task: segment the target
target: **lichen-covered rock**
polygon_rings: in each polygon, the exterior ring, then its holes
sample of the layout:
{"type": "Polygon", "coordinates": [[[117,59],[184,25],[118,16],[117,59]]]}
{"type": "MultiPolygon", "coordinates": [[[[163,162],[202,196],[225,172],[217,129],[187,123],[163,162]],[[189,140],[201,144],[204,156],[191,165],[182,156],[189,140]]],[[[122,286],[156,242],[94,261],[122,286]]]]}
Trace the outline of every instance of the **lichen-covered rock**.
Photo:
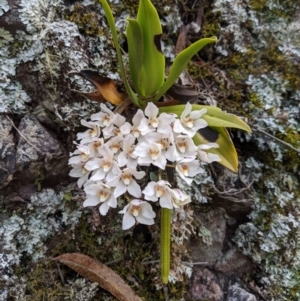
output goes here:
{"type": "Polygon", "coordinates": [[[0,115],[0,189],[9,184],[9,183],[12,180],[15,169],[15,162],[16,158],[15,145],[13,140],[13,136],[11,132],[12,128],[12,124],[10,120],[3,115],[0,115]]]}
{"type": "Polygon", "coordinates": [[[231,285],[228,290],[228,293],[226,301],[257,301],[256,296],[248,292],[242,288],[236,285],[231,285]]]}
{"type": "Polygon", "coordinates": [[[186,296],[188,300],[199,301],[207,300],[214,301],[224,301],[224,295],[217,276],[208,269],[203,269],[196,267],[193,272],[188,291],[186,296]]]}
{"type": "Polygon", "coordinates": [[[220,167],[215,180],[215,187],[217,194],[213,198],[213,204],[220,207],[224,208],[229,216],[234,218],[240,221],[244,221],[247,219],[247,215],[252,211],[253,197],[253,190],[251,186],[253,181],[252,176],[250,170],[246,168],[244,163],[240,162],[239,165],[239,172],[235,173],[225,168],[220,167]]]}
{"type": "Polygon", "coordinates": [[[19,141],[18,142],[16,156],[16,168],[22,173],[22,177],[30,181],[40,175],[42,177],[46,179],[52,179],[63,176],[67,174],[67,159],[66,152],[61,143],[48,132],[39,122],[34,116],[29,114],[23,117],[18,128],[19,133],[18,134],[19,141]]]}
{"type": "Polygon", "coordinates": [[[190,249],[191,259],[196,262],[208,262],[214,264],[218,257],[221,256],[226,229],[226,224],[225,211],[220,208],[211,211],[202,213],[196,212],[194,214],[194,219],[198,227],[198,237],[193,237],[189,243],[188,249],[190,249]]]}

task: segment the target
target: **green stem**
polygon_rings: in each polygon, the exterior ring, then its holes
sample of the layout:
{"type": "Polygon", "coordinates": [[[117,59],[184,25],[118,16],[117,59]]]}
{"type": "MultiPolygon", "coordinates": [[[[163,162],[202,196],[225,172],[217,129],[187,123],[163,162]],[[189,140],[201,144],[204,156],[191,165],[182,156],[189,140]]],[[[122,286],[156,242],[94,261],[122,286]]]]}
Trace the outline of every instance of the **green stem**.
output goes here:
{"type": "Polygon", "coordinates": [[[115,25],[114,17],[113,17],[111,9],[106,0],[99,0],[103,7],[107,21],[111,31],[116,50],[118,59],[119,62],[121,75],[127,92],[129,97],[132,101],[133,103],[139,107],[141,107],[141,105],[136,95],[131,88],[128,83],[124,66],[121,51],[120,45],[119,45],[117,33],[115,25]]]}
{"type": "Polygon", "coordinates": [[[163,208],[161,208],[161,235],[160,252],[161,250],[160,258],[161,272],[162,282],[167,285],[168,281],[169,274],[170,268],[170,256],[171,234],[171,209],[163,208]]]}

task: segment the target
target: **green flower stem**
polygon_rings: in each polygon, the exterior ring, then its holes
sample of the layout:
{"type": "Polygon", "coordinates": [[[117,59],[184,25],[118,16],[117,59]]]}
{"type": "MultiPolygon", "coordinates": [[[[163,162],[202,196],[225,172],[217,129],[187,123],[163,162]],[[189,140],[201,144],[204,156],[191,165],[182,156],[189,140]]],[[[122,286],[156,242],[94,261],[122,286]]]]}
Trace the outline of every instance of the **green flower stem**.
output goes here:
{"type": "Polygon", "coordinates": [[[160,258],[161,272],[162,282],[167,285],[168,281],[169,274],[170,268],[170,256],[171,234],[171,209],[163,208],[161,208],[161,235],[160,252],[161,250],[160,258]]]}

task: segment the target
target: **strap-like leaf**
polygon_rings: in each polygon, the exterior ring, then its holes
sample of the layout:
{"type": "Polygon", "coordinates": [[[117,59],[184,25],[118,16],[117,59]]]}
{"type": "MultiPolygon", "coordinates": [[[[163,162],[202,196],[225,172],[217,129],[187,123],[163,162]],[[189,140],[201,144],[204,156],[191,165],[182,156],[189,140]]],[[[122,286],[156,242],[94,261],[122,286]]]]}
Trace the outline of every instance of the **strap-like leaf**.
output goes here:
{"type": "Polygon", "coordinates": [[[121,52],[116,29],[115,24],[114,18],[112,14],[112,12],[106,0],[100,0],[101,3],[103,7],[110,29],[112,33],[113,39],[115,46],[119,63],[121,75],[127,92],[129,96],[133,103],[140,107],[141,105],[136,95],[131,88],[127,80],[124,66],[121,52]]]}
{"type": "MultiPolygon", "coordinates": [[[[213,129],[219,133],[219,137],[215,142],[220,146],[217,148],[210,148],[207,152],[215,154],[219,156],[221,160],[219,163],[231,170],[235,172],[239,171],[238,170],[238,158],[236,150],[232,141],[226,129],[221,127],[214,127],[213,129]]],[[[207,143],[208,142],[198,131],[195,136],[194,135],[193,140],[196,145],[203,144],[207,143]]]]}
{"type": "MultiPolygon", "coordinates": [[[[209,127],[222,127],[235,128],[243,130],[247,132],[251,132],[250,127],[241,119],[237,116],[223,111],[217,107],[201,105],[192,105],[192,110],[200,110],[204,108],[207,108],[207,113],[202,116],[203,119],[207,121],[209,127]]],[[[174,113],[180,116],[182,112],[185,108],[185,105],[175,105],[177,106],[160,107],[159,109],[160,113],[164,112],[169,113],[174,113]]]]}
{"type": "Polygon", "coordinates": [[[145,92],[142,96],[146,97],[150,97],[156,94],[156,93],[162,85],[164,81],[165,69],[165,59],[163,54],[160,48],[160,37],[162,33],[161,23],[157,12],[150,0],[140,0],[140,2],[137,16],[137,20],[141,27],[143,35],[143,41],[144,45],[143,50],[143,63],[145,78],[145,92]]]}
{"type": "Polygon", "coordinates": [[[170,72],[166,81],[159,90],[154,99],[154,101],[158,101],[167,91],[174,83],[179,76],[186,67],[189,62],[193,56],[205,46],[210,43],[216,42],[218,38],[214,37],[210,37],[212,38],[205,38],[198,41],[194,43],[184,50],[178,54],[173,63],[170,72]]]}
{"type": "Polygon", "coordinates": [[[145,91],[144,92],[145,86],[145,79],[142,74],[143,60],[143,37],[141,28],[139,24],[136,20],[132,19],[128,19],[128,23],[126,31],[127,41],[128,45],[129,61],[129,67],[131,79],[133,83],[133,86],[138,95],[144,95],[145,91]]]}

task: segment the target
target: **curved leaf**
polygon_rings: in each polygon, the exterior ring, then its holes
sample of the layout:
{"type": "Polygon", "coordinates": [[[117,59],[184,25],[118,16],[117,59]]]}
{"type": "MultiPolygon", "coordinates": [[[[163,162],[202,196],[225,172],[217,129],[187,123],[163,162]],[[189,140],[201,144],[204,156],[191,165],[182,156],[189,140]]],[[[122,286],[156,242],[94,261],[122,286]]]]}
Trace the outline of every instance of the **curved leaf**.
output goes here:
{"type": "Polygon", "coordinates": [[[142,30],[143,38],[143,64],[145,79],[145,91],[144,95],[140,95],[143,97],[150,97],[154,95],[159,89],[163,85],[165,72],[165,58],[160,48],[160,37],[162,33],[161,23],[158,15],[157,11],[153,5],[150,0],[140,0],[140,2],[137,16],[137,20],[142,30]]]}
{"type": "Polygon", "coordinates": [[[154,101],[158,101],[169,89],[174,83],[179,76],[185,68],[193,56],[205,46],[210,43],[216,42],[218,38],[214,37],[210,37],[212,38],[205,38],[198,41],[194,43],[184,50],[178,54],[178,55],[175,59],[171,67],[170,72],[166,81],[159,90],[154,99],[154,101]]]}
{"type": "MultiPolygon", "coordinates": [[[[237,116],[223,111],[217,107],[201,105],[192,105],[192,110],[200,110],[204,108],[207,108],[207,113],[202,116],[203,119],[207,121],[208,125],[211,127],[222,127],[235,128],[243,130],[247,132],[251,132],[251,130],[247,123],[245,122],[237,116]]],[[[160,113],[164,112],[169,113],[174,113],[178,116],[180,116],[182,112],[185,108],[185,105],[174,105],[176,106],[160,107],[159,109],[160,113]]]]}
{"type": "MultiPolygon", "coordinates": [[[[236,150],[232,141],[226,129],[225,128],[217,127],[211,127],[220,134],[216,142],[219,146],[218,148],[212,148],[207,151],[209,152],[217,155],[220,157],[221,161],[217,162],[219,163],[231,170],[235,172],[239,171],[238,170],[238,158],[236,150]]],[[[196,145],[203,144],[207,143],[208,142],[198,131],[195,136],[194,135],[193,140],[196,145]]]]}
{"type": "Polygon", "coordinates": [[[57,261],[58,261],[66,265],[74,270],[81,275],[93,282],[97,282],[102,288],[107,290],[119,300],[122,301],[142,301],[125,282],[122,278],[107,266],[92,258],[88,256],[78,253],[67,253],[51,259],[57,261]]]}
{"type": "Polygon", "coordinates": [[[132,19],[128,19],[128,24],[126,30],[127,41],[128,45],[129,61],[129,67],[131,79],[133,83],[133,86],[138,95],[144,95],[145,91],[143,91],[145,86],[145,80],[142,75],[143,57],[143,37],[141,28],[139,24],[136,20],[132,19]]]}

